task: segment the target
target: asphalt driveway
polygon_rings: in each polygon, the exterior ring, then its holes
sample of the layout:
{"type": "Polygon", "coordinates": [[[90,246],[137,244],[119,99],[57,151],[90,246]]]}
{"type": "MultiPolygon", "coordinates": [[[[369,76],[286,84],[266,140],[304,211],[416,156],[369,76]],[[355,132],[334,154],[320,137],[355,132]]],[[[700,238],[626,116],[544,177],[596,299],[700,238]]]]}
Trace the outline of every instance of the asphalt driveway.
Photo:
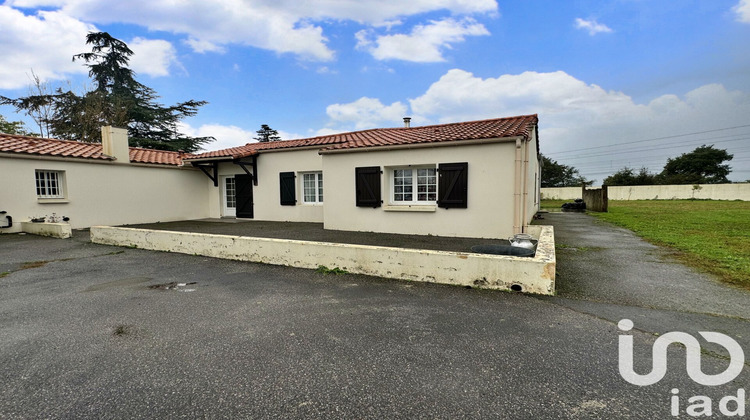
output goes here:
{"type": "MultiPolygon", "coordinates": [[[[647,300],[627,301],[605,287],[575,283],[565,267],[585,254],[558,255],[560,296],[551,298],[397,281],[354,275],[326,275],[307,270],[90,244],[84,231],[69,241],[11,234],[0,236],[0,323],[0,418],[595,418],[669,418],[671,389],[678,388],[685,401],[692,395],[707,395],[716,401],[748,383],[748,368],[730,384],[707,388],[695,383],[685,374],[684,351],[671,346],[667,376],[657,384],[643,388],[625,382],[618,373],[618,315],[635,320],[636,368],[647,369],[656,327],[671,330],[684,327],[682,315],[746,321],[748,317],[705,314],[681,309],[676,295],[665,310],[647,300]],[[663,320],[647,311],[673,314],[663,320]]],[[[707,354],[703,358],[704,372],[720,372],[727,366],[724,359],[707,354]]],[[[566,238],[572,248],[578,243],[566,238]]]]}
{"type": "MultiPolygon", "coordinates": [[[[558,295],[549,299],[553,303],[615,322],[623,318],[634,319],[637,328],[655,334],[663,334],[670,331],[682,331],[694,334],[700,331],[718,331],[729,335],[742,344],[750,360],[750,291],[729,285],[681,264],[674,259],[669,250],[649,244],[628,231],[582,213],[548,213],[542,223],[555,226],[556,246],[558,262],[556,282],[558,295]]],[[[705,343],[705,349],[721,351],[720,347],[705,343]]]]}

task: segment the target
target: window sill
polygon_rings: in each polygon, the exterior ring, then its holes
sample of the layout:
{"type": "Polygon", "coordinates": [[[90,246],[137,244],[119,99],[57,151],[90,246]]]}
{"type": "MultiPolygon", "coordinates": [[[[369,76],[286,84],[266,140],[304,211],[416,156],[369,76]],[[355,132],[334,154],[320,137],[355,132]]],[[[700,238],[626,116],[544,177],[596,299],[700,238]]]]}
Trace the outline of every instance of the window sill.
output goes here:
{"type": "Polygon", "coordinates": [[[69,200],[64,198],[38,198],[37,201],[40,204],[64,204],[69,203],[69,200]]]}
{"type": "Polygon", "coordinates": [[[388,205],[383,207],[384,211],[409,212],[436,212],[437,205],[388,205]]]}

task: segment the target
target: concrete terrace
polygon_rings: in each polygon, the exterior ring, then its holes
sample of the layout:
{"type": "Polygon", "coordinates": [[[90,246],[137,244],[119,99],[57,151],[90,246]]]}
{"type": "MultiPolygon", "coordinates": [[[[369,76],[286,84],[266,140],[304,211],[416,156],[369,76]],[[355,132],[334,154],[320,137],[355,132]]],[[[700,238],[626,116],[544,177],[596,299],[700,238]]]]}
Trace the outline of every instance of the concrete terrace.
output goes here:
{"type": "Polygon", "coordinates": [[[228,219],[208,219],[176,222],[131,225],[118,227],[96,226],[91,228],[91,240],[96,243],[270,264],[312,269],[326,267],[356,274],[363,274],[395,279],[544,294],[554,294],[555,261],[554,236],[551,227],[533,226],[528,230],[538,242],[535,256],[531,258],[473,253],[471,249],[474,245],[508,244],[507,239],[481,239],[326,230],[318,223],[280,222],[228,219]]]}
{"type": "Polygon", "coordinates": [[[202,219],[196,220],[128,225],[122,227],[142,229],[159,230],[253,237],[309,241],[415,249],[456,252],[471,252],[471,247],[475,245],[498,244],[509,245],[508,239],[494,239],[443,237],[435,236],[345,231],[323,229],[323,223],[281,222],[234,219],[202,219]]]}

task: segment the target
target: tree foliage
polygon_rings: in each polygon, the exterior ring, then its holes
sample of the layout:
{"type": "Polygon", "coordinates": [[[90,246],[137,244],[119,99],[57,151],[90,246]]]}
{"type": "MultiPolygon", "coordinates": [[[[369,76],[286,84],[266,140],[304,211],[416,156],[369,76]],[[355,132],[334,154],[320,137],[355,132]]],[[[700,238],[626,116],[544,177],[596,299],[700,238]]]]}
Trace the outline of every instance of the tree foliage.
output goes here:
{"type": "Polygon", "coordinates": [[[23,121],[8,121],[4,116],[0,115],[0,133],[29,136],[34,134],[27,130],[23,121]]]}
{"type": "Polygon", "coordinates": [[[634,168],[623,167],[624,168],[604,179],[603,185],[612,186],[623,186],[646,185],[653,185],[657,183],[657,175],[649,173],[647,168],[643,167],[636,173],[634,168]]]}
{"type": "Polygon", "coordinates": [[[541,183],[541,187],[563,187],[588,185],[592,183],[578,173],[580,172],[575,168],[571,166],[560,164],[553,160],[545,156],[542,156],[541,183]]]}
{"type": "Polygon", "coordinates": [[[266,124],[262,124],[261,129],[256,131],[259,137],[254,137],[254,139],[260,142],[264,142],[275,141],[281,140],[281,138],[278,134],[277,130],[272,129],[266,124]]]}
{"type": "Polygon", "coordinates": [[[729,183],[727,176],[731,171],[731,167],[723,162],[733,160],[733,155],[729,154],[725,149],[717,149],[712,146],[701,145],[689,153],[685,153],[675,158],[668,159],[661,174],[659,175],[661,184],[708,184],[729,183]]]}
{"type": "Polygon", "coordinates": [[[127,127],[130,145],[165,150],[181,150],[192,152],[199,150],[201,145],[213,141],[213,137],[192,137],[180,132],[177,125],[184,118],[196,115],[199,108],[208,102],[191,100],[168,106],[157,103],[158,96],[154,90],[135,80],[135,73],[127,66],[133,53],[126,44],[105,32],[92,32],[87,35],[86,43],[92,46],[91,52],[78,54],[73,57],[73,61],[82,60],[89,69],[89,76],[93,81],[94,88],[80,95],[58,87],[52,94],[44,92],[16,99],[0,98],[0,103],[11,104],[30,115],[40,115],[49,130],[49,136],[89,142],[101,141],[100,127],[106,125],[127,127]],[[49,107],[52,111],[46,117],[39,112],[44,107],[49,107]]]}
{"type": "Polygon", "coordinates": [[[655,184],[668,185],[693,184],[705,184],[728,183],[727,175],[731,172],[731,167],[723,162],[731,160],[733,156],[724,149],[717,149],[712,146],[701,145],[689,153],[685,153],[675,158],[669,158],[660,174],[650,174],[645,167],[641,168],[637,174],[633,168],[625,167],[604,180],[603,184],[611,186],[653,185],[655,184]]]}

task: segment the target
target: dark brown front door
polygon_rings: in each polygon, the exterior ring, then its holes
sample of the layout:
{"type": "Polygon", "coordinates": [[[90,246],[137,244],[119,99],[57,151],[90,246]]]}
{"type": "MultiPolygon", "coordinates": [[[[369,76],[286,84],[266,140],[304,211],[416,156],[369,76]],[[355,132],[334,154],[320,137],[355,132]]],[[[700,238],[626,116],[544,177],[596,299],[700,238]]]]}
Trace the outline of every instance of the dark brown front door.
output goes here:
{"type": "Polygon", "coordinates": [[[253,205],[253,178],[251,175],[243,174],[235,175],[236,195],[236,218],[254,218],[253,205]]]}

